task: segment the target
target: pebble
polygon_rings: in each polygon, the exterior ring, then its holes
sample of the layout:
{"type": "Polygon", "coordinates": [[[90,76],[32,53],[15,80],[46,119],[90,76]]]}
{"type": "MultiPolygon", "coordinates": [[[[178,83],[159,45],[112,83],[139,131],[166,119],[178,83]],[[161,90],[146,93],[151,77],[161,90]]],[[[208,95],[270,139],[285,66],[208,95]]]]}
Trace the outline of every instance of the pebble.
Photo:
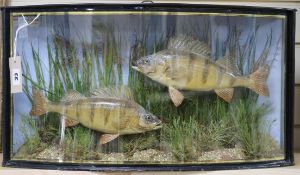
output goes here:
{"type": "Polygon", "coordinates": [[[200,162],[207,161],[222,161],[239,160],[243,160],[245,157],[243,152],[242,149],[238,148],[231,148],[229,149],[223,149],[206,152],[202,153],[202,154],[198,159],[198,161],[202,161],[200,162]]]}
{"type": "Polygon", "coordinates": [[[111,153],[107,154],[102,154],[103,157],[100,157],[100,160],[103,161],[119,162],[120,161],[128,161],[128,159],[125,155],[124,153],[111,153]]]}
{"type": "MultiPolygon", "coordinates": [[[[146,149],[148,150],[137,151],[132,155],[134,156],[129,157],[124,153],[113,153],[105,154],[103,153],[99,154],[99,159],[95,161],[123,162],[124,161],[134,161],[157,162],[176,162],[176,160],[172,154],[173,153],[161,151],[153,149],[146,149]]],[[[239,160],[243,160],[245,156],[240,148],[232,148],[230,149],[223,149],[206,152],[202,153],[202,154],[198,159],[199,162],[212,161],[222,161],[239,160]]],[[[59,154],[59,148],[56,146],[52,146],[39,153],[37,157],[39,159],[46,159],[57,160],[60,155],[59,154]]]]}
{"type": "Polygon", "coordinates": [[[132,161],[144,161],[153,162],[153,161],[157,162],[170,161],[168,162],[174,161],[174,159],[171,153],[164,153],[164,152],[153,149],[148,149],[146,150],[138,151],[134,153],[132,157],[129,159],[132,161]]]}
{"type": "Polygon", "coordinates": [[[52,146],[44,150],[37,155],[37,159],[43,159],[58,160],[61,155],[60,156],[59,150],[60,150],[58,146],[52,146]]]}

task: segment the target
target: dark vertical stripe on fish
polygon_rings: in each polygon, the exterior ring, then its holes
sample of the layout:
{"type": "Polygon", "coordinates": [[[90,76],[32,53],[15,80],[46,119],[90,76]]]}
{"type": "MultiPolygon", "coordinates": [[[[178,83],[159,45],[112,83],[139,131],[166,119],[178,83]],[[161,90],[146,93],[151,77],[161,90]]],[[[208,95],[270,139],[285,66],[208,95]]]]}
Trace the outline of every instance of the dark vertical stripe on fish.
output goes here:
{"type": "Polygon", "coordinates": [[[82,103],[81,99],[80,101],[79,99],[76,103],[76,117],[79,122],[80,109],[79,109],[82,103]]]}
{"type": "Polygon", "coordinates": [[[120,129],[125,129],[128,124],[129,120],[130,119],[125,116],[125,111],[121,108],[118,110],[120,111],[119,114],[120,120],[123,122],[120,122],[119,130],[120,129]]]}
{"type": "Polygon", "coordinates": [[[198,57],[194,54],[190,53],[189,55],[190,59],[190,63],[198,57]]]}
{"type": "Polygon", "coordinates": [[[90,110],[90,117],[92,123],[94,120],[95,112],[95,108],[96,104],[92,103],[94,104],[91,104],[91,110],[90,108],[91,112],[90,110]]]}
{"type": "Polygon", "coordinates": [[[204,85],[207,81],[209,73],[210,63],[208,59],[204,59],[204,62],[202,76],[202,82],[204,85]]]}
{"type": "Polygon", "coordinates": [[[103,112],[104,118],[104,124],[106,125],[107,124],[109,119],[110,113],[108,110],[104,110],[103,112]]]}
{"type": "MultiPolygon", "coordinates": [[[[191,53],[189,55],[188,71],[188,75],[192,75],[192,74],[194,70],[194,62],[196,59],[196,55],[191,53]]],[[[189,83],[192,79],[193,76],[187,76],[187,83],[189,83]]]]}
{"type": "Polygon", "coordinates": [[[221,84],[223,77],[223,76],[225,72],[222,68],[218,68],[220,69],[217,69],[218,73],[217,82],[217,86],[218,88],[221,84]]]}

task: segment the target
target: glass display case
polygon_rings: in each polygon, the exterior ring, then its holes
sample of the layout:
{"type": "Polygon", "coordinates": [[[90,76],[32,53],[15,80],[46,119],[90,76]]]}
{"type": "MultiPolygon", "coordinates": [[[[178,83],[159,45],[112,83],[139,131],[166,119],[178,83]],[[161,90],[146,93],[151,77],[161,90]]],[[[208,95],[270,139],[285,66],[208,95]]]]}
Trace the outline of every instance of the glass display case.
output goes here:
{"type": "Polygon", "coordinates": [[[255,7],[173,4],[85,4],[81,5],[71,5],[8,7],[2,9],[4,29],[3,64],[3,103],[2,107],[4,146],[4,166],[55,169],[98,170],[206,170],[252,168],[286,166],[293,164],[292,144],[294,64],[294,39],[295,11],[290,9],[278,9],[255,7]]]}

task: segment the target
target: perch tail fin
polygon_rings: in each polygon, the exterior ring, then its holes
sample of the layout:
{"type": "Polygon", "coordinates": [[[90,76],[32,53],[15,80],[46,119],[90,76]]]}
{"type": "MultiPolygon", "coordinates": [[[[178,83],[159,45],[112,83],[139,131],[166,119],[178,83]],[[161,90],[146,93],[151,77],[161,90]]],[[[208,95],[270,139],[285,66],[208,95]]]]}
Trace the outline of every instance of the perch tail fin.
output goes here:
{"type": "Polygon", "coordinates": [[[44,95],[38,90],[35,88],[32,89],[33,97],[33,102],[32,109],[30,113],[31,116],[39,116],[44,114],[47,113],[46,107],[48,102],[48,101],[44,95]]]}
{"type": "Polygon", "coordinates": [[[251,89],[258,94],[264,96],[269,96],[269,92],[268,87],[266,83],[267,78],[269,73],[269,65],[263,65],[265,66],[261,67],[255,71],[255,72],[250,75],[250,80],[251,78],[252,82],[250,86],[250,90],[251,89]]]}

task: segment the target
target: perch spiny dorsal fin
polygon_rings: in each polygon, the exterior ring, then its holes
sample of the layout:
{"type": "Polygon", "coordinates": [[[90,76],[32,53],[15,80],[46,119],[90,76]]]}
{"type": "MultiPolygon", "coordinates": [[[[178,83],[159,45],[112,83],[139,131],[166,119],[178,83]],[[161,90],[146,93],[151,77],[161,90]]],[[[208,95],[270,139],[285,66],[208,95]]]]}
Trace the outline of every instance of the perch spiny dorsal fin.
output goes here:
{"type": "Polygon", "coordinates": [[[217,60],[216,63],[219,66],[225,69],[227,72],[232,73],[235,75],[240,75],[240,71],[238,69],[235,61],[231,58],[229,54],[227,54],[222,58],[217,60]]]}
{"type": "Polygon", "coordinates": [[[211,55],[211,50],[206,43],[204,43],[198,40],[191,37],[191,36],[180,35],[175,37],[170,38],[169,42],[168,43],[168,49],[170,49],[180,51],[185,51],[190,52],[207,57],[210,57],[211,55]]]}
{"type": "Polygon", "coordinates": [[[68,101],[72,101],[82,99],[86,99],[86,97],[77,91],[75,90],[71,90],[67,92],[66,93],[61,100],[62,101],[66,102],[68,101]]]}
{"type": "Polygon", "coordinates": [[[133,96],[129,88],[124,86],[121,86],[117,87],[106,87],[97,89],[91,93],[91,97],[95,97],[108,98],[120,99],[133,100],[133,96]]]}

